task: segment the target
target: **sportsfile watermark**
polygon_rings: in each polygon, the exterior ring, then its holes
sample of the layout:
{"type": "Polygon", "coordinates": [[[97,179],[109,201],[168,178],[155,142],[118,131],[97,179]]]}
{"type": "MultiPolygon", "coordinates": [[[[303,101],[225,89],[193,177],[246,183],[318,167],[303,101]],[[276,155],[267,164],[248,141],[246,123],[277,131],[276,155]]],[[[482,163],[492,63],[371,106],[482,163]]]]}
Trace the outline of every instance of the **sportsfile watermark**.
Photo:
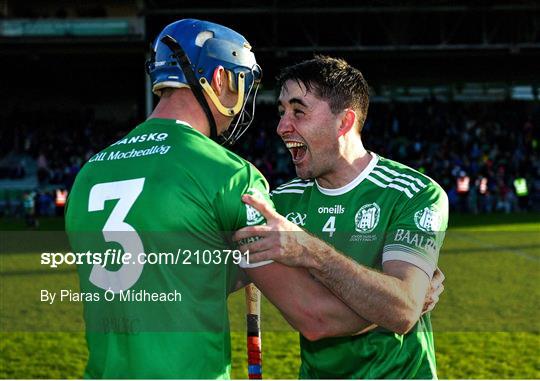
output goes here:
{"type": "Polygon", "coordinates": [[[226,249],[194,249],[196,250],[178,248],[175,253],[171,252],[148,252],[150,253],[141,252],[136,254],[125,252],[121,249],[113,249],[109,248],[104,252],[93,252],[89,251],[83,252],[45,252],[41,253],[41,259],[40,263],[51,268],[56,268],[63,265],[96,265],[104,268],[110,265],[123,265],[136,264],[143,265],[147,264],[152,265],[208,265],[212,264],[217,265],[231,263],[237,265],[244,261],[249,264],[249,250],[242,252],[240,250],[226,249]]]}
{"type": "MultiPolygon", "coordinates": [[[[235,246],[231,240],[230,247],[218,247],[235,232],[193,234],[182,232],[125,232],[104,236],[102,232],[82,232],[69,237],[63,232],[3,232],[0,237],[0,332],[117,332],[135,334],[142,332],[201,332],[244,331],[245,295],[234,291],[247,282],[239,265],[241,259],[249,257],[249,263],[257,263],[258,251],[235,246]]],[[[407,261],[428,274],[438,266],[445,273],[444,290],[434,310],[423,317],[418,329],[444,332],[540,332],[540,322],[537,305],[540,297],[540,238],[536,231],[453,230],[442,234],[403,227],[390,232],[373,229],[368,223],[344,233],[336,220],[335,230],[326,229],[319,234],[338,251],[353,253],[353,259],[360,263],[368,263],[380,273],[389,260],[407,261]],[[432,324],[425,323],[428,316],[432,324]]],[[[266,332],[294,331],[276,309],[263,296],[262,315],[266,332]]],[[[276,284],[285,290],[292,279],[276,278],[276,284]]],[[[296,296],[290,292],[290,301],[294,304],[296,296]]]]}

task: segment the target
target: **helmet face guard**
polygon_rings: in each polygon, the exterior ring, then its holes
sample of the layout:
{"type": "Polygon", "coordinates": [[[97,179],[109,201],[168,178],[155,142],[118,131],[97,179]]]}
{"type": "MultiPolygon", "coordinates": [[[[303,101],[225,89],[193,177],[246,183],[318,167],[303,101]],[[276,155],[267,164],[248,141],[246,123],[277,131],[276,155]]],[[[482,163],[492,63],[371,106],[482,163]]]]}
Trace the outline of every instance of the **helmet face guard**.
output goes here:
{"type": "MultiPolygon", "coordinates": [[[[231,127],[220,136],[224,140],[219,144],[233,145],[244,133],[250,126],[254,119],[255,115],[255,103],[260,81],[261,80],[252,81],[250,88],[248,89],[241,109],[231,124],[231,127]]],[[[260,74],[261,69],[257,66],[260,74]]]]}
{"type": "Polygon", "coordinates": [[[245,131],[253,119],[255,100],[262,73],[249,44],[245,38],[231,29],[213,23],[191,19],[184,19],[171,24],[164,28],[156,40],[153,47],[152,58],[147,64],[147,71],[152,81],[152,91],[159,96],[162,88],[171,87],[176,88],[187,87],[191,88],[206,114],[211,128],[211,138],[217,140],[216,126],[204,96],[198,96],[197,93],[204,91],[221,114],[231,117],[237,116],[230,131],[223,134],[223,143],[233,144],[245,131]],[[232,107],[226,107],[222,105],[210,85],[214,71],[220,65],[227,71],[230,89],[238,94],[237,103],[232,107]],[[249,100],[253,105],[246,106],[249,100]]]}

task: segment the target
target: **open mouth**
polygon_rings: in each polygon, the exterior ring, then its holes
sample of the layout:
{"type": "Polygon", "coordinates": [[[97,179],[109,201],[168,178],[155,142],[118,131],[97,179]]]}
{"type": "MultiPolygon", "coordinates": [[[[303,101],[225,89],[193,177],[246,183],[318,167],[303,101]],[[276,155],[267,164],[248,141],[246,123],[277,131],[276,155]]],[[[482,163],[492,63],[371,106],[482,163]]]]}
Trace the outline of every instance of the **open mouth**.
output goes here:
{"type": "Polygon", "coordinates": [[[293,163],[296,164],[300,162],[305,158],[307,151],[307,147],[304,143],[296,141],[288,141],[286,142],[285,143],[287,148],[290,152],[292,157],[293,163]]]}

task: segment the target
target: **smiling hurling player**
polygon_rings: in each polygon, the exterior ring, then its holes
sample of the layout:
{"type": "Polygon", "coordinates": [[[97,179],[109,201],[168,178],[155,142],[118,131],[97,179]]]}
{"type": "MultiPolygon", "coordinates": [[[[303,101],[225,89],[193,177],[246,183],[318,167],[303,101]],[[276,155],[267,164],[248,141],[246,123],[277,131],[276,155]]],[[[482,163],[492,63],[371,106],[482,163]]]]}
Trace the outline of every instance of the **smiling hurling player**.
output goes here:
{"type": "Polygon", "coordinates": [[[436,378],[436,368],[433,337],[429,313],[421,314],[433,298],[428,295],[442,291],[442,275],[436,270],[439,252],[447,225],[448,203],[446,193],[432,179],[406,166],[368,151],[363,147],[361,135],[369,103],[368,86],[361,73],[342,60],[321,56],[284,69],[278,79],[281,90],[278,102],[280,119],[277,131],[291,153],[298,177],[271,192],[277,213],[261,199],[246,194],[242,200],[260,210],[267,220],[267,225],[243,228],[234,235],[239,242],[255,236],[259,240],[241,245],[242,250],[250,250],[251,262],[274,263],[254,269],[250,275],[257,283],[258,271],[277,262],[290,266],[306,269],[361,317],[379,327],[358,335],[313,341],[313,337],[301,336],[301,378],[369,378],[436,378]]]}

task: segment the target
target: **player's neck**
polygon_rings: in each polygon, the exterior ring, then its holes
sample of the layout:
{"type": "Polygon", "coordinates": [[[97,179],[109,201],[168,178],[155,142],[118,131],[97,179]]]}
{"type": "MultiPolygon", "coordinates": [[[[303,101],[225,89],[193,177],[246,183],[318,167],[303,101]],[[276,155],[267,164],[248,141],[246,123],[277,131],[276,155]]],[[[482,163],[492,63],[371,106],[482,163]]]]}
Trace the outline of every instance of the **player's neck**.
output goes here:
{"type": "Polygon", "coordinates": [[[340,188],[348,184],[359,176],[362,171],[368,166],[373,157],[365,149],[360,139],[348,142],[340,148],[340,155],[335,164],[333,170],[317,178],[317,183],[324,188],[335,189],[340,188]]]}
{"type": "Polygon", "coordinates": [[[202,109],[190,91],[182,91],[176,91],[167,98],[161,98],[159,102],[151,114],[148,118],[149,119],[157,118],[179,120],[187,123],[193,128],[207,136],[211,135],[208,121],[202,109]]]}

